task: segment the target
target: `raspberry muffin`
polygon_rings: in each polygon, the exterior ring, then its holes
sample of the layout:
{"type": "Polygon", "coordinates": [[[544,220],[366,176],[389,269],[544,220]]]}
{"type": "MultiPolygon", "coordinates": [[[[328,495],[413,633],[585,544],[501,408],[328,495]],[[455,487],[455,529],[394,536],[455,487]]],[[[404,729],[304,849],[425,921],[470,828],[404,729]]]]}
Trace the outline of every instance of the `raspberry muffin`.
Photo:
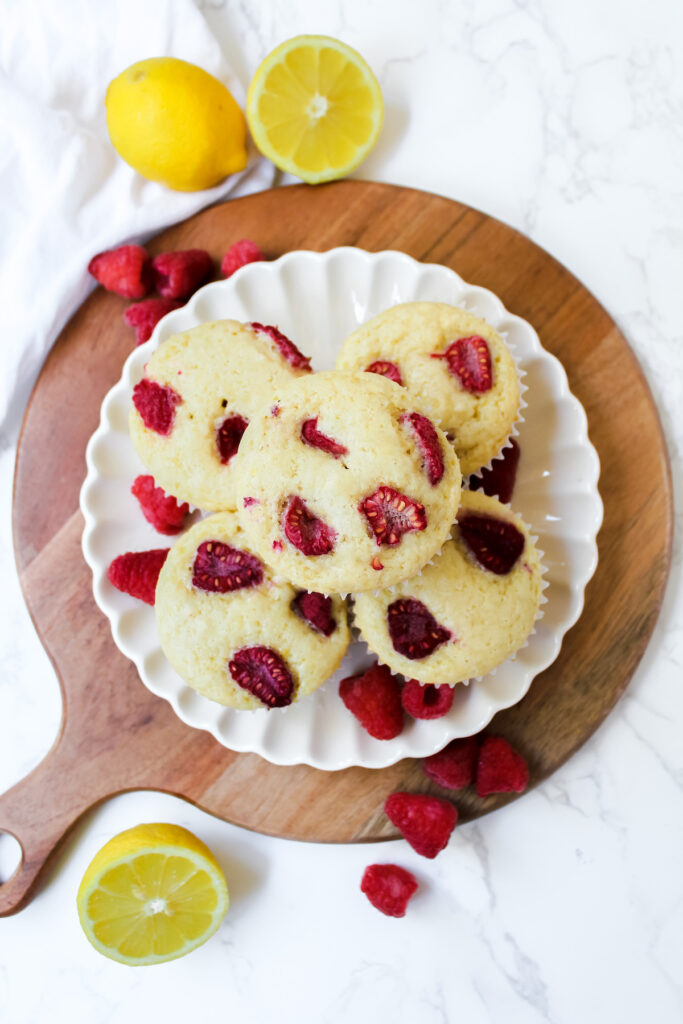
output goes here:
{"type": "Polygon", "coordinates": [[[355,597],[355,622],[367,644],[393,671],[429,684],[453,684],[486,674],[518,650],[530,634],[540,606],[543,571],[538,554],[523,522],[501,502],[478,492],[463,492],[462,501],[450,540],[444,545],[440,557],[419,576],[374,596],[362,594],[355,597]]]}
{"type": "Polygon", "coordinates": [[[341,598],[300,591],[286,583],[278,582],[247,541],[235,512],[222,512],[202,520],[176,542],[165,561],[156,587],[155,608],[160,642],[171,665],[190,686],[209,699],[234,708],[251,710],[286,706],[314,691],[337,669],[348,646],[349,634],[345,602],[341,598]]]}
{"type": "Polygon", "coordinates": [[[242,436],[253,414],[269,400],[274,390],[310,370],[309,361],[276,327],[225,320],[205,324],[169,338],[155,350],[145,368],[145,377],[135,386],[129,424],[132,440],[139,457],[165,491],[206,511],[234,508],[233,462],[242,436]]]}
{"type": "Polygon", "coordinates": [[[330,593],[377,589],[414,575],[440,548],[447,537],[459,503],[461,476],[457,458],[442,431],[414,407],[411,396],[380,376],[363,373],[326,372],[298,380],[279,390],[273,404],[253,418],[245,433],[235,465],[241,522],[255,551],[280,576],[308,589],[330,593]]]}
{"type": "Polygon", "coordinates": [[[454,445],[464,476],[475,472],[499,452],[510,434],[520,406],[520,388],[515,364],[502,338],[486,321],[462,309],[444,303],[412,302],[394,306],[365,323],[345,340],[336,364],[338,370],[363,370],[384,376],[409,390],[420,408],[440,425],[454,445]]]}

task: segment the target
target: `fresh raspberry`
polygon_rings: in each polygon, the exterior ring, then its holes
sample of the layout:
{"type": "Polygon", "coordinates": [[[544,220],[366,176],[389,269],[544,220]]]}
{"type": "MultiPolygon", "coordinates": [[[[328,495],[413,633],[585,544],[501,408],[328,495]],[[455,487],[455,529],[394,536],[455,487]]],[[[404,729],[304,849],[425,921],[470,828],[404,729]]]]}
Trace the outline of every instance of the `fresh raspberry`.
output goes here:
{"type": "Polygon", "coordinates": [[[444,849],[457,822],[457,810],[451,803],[443,799],[427,795],[397,792],[390,795],[385,802],[385,812],[390,820],[416,852],[431,859],[444,849]]]}
{"type": "Polygon", "coordinates": [[[327,554],[333,550],[337,532],[311,513],[302,499],[296,496],[290,496],[283,517],[283,526],[285,535],[291,544],[307,556],[317,556],[327,554]]]}
{"type": "Polygon", "coordinates": [[[337,624],[332,613],[332,598],[317,592],[310,592],[302,591],[296,595],[290,607],[315,631],[327,637],[333,634],[337,628],[337,624]]]}
{"type": "Polygon", "coordinates": [[[367,368],[365,372],[370,372],[383,376],[399,385],[403,384],[401,373],[399,367],[392,362],[380,360],[371,363],[367,368]]]}
{"type": "Polygon", "coordinates": [[[491,466],[481,469],[478,475],[470,475],[469,480],[469,490],[482,490],[486,495],[497,498],[506,505],[511,499],[513,494],[520,455],[520,447],[517,441],[512,437],[508,446],[504,448],[499,456],[492,460],[491,466]]]}
{"type": "Polygon", "coordinates": [[[152,475],[139,475],[135,480],[131,488],[131,492],[138,500],[145,519],[159,532],[166,535],[173,535],[179,533],[183,528],[185,518],[189,511],[188,503],[178,503],[175,497],[166,494],[162,488],[156,486],[152,475]]]}
{"type": "Polygon", "coordinates": [[[481,513],[467,512],[458,517],[458,528],[467,547],[482,567],[498,575],[506,575],[512,570],[525,547],[525,536],[512,522],[481,513]]]}
{"type": "Polygon", "coordinates": [[[294,686],[292,676],[285,662],[277,652],[267,646],[258,645],[244,648],[235,653],[229,663],[229,671],[236,683],[251,693],[265,705],[271,708],[291,705],[294,686]]]}
{"type": "Polygon", "coordinates": [[[362,674],[346,678],[339,683],[339,694],[344,704],[371,736],[380,740],[390,740],[399,735],[403,727],[403,715],[400,696],[400,687],[397,679],[386,666],[376,663],[362,674]]]}
{"type": "Polygon", "coordinates": [[[224,419],[216,431],[216,442],[222,464],[227,464],[237,452],[243,435],[248,425],[248,419],[238,414],[233,414],[224,419]]]}
{"type": "Polygon", "coordinates": [[[526,789],[529,779],[529,771],[525,760],[503,737],[487,736],[481,745],[476,770],[476,791],[481,798],[496,793],[514,792],[521,793],[526,789]]]}
{"type": "Polygon", "coordinates": [[[427,417],[415,412],[405,413],[401,416],[401,423],[405,425],[414,438],[421,455],[424,470],[431,484],[435,485],[439,483],[444,474],[444,464],[441,444],[433,423],[427,417]]]}
{"type": "Polygon", "coordinates": [[[400,866],[391,864],[374,864],[367,867],[364,872],[361,883],[361,891],[365,894],[372,905],[386,915],[392,917],[404,917],[409,901],[418,888],[417,880],[413,874],[400,866]]]}
{"type": "Polygon", "coordinates": [[[124,312],[123,316],[125,324],[136,329],[136,345],[142,344],[150,338],[157,323],[169,312],[180,307],[181,303],[169,298],[149,298],[130,305],[124,312]]]}
{"type": "Polygon", "coordinates": [[[439,624],[427,607],[421,602],[413,598],[401,598],[391,603],[387,609],[387,627],[395,650],[410,660],[418,660],[426,657],[452,637],[451,632],[439,624]]]}
{"type": "Polygon", "coordinates": [[[198,589],[222,594],[245,588],[249,588],[259,585],[263,579],[263,569],[259,559],[250,553],[230,546],[220,541],[210,540],[201,543],[197,550],[193,565],[192,585],[198,589]]]}
{"type": "Polygon", "coordinates": [[[234,244],[228,249],[223,258],[221,264],[221,273],[226,278],[230,277],[237,270],[248,263],[261,261],[265,258],[257,244],[248,239],[242,239],[234,244]]]}
{"type": "Polygon", "coordinates": [[[415,531],[423,531],[427,525],[427,517],[423,505],[402,494],[390,486],[382,485],[372,494],[363,499],[359,506],[359,511],[365,516],[374,535],[378,546],[391,546],[399,544],[403,534],[415,531]]]}
{"type": "Polygon", "coordinates": [[[168,252],[157,255],[152,262],[152,271],[156,290],[162,297],[175,299],[186,300],[212,272],[213,262],[209,253],[201,249],[191,249],[189,250],[168,252]]]}
{"type": "Polygon", "coordinates": [[[94,255],[88,266],[89,273],[107,290],[129,299],[142,299],[150,289],[152,277],[149,256],[143,247],[136,245],[126,245],[94,255]]]}
{"type": "Polygon", "coordinates": [[[248,324],[252,329],[266,335],[274,342],[277,348],[285,360],[296,369],[301,369],[311,373],[310,358],[304,356],[293,342],[284,335],[277,327],[269,325],[264,325],[257,322],[253,322],[248,324]]]}
{"type": "Polygon", "coordinates": [[[171,388],[148,379],[144,378],[133,388],[133,403],[139,414],[146,428],[153,430],[163,436],[168,436],[171,432],[175,416],[176,405],[182,404],[182,397],[171,388]]]}
{"type": "Polygon", "coordinates": [[[404,710],[415,719],[435,719],[443,716],[449,712],[452,706],[454,697],[454,687],[447,685],[423,684],[414,679],[409,679],[404,684],[401,697],[404,710]]]}
{"type": "Polygon", "coordinates": [[[107,574],[110,583],[119,590],[152,605],[155,600],[155,592],[159,574],[168,554],[168,548],[134,552],[129,552],[116,557],[110,565],[107,574]]]}
{"type": "Polygon", "coordinates": [[[424,759],[422,763],[422,767],[426,775],[444,788],[458,790],[467,786],[473,781],[475,774],[475,767],[479,750],[479,743],[476,736],[460,739],[455,739],[439,752],[424,759]]]}
{"type": "Polygon", "coordinates": [[[260,503],[259,499],[249,496],[243,497],[243,506],[246,508],[260,503]]]}
{"type": "Polygon", "coordinates": [[[312,447],[320,449],[336,458],[348,453],[348,449],[342,444],[322,433],[317,430],[318,417],[316,416],[303,422],[301,430],[301,438],[304,443],[312,447]]]}
{"type": "Polygon", "coordinates": [[[490,350],[486,340],[478,335],[458,339],[450,344],[445,353],[433,353],[431,358],[445,358],[450,372],[458,378],[463,388],[470,393],[479,394],[489,391],[493,385],[492,367],[490,350]]]}

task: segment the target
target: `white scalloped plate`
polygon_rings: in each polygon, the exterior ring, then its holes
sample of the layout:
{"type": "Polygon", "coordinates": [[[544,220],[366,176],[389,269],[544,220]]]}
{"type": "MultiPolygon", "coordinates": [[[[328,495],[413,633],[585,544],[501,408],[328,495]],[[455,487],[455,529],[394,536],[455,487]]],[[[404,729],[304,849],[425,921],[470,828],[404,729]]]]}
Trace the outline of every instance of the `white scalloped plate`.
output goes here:
{"type": "Polygon", "coordinates": [[[465,283],[456,273],[440,265],[422,264],[399,252],[370,253],[355,248],[337,248],[324,253],[293,251],[275,261],[249,264],[228,279],[204,286],[185,306],[162,319],[149,342],[130,353],[121,377],[103,401],[100,424],[87,446],[87,476],[80,495],[84,519],[83,552],[92,571],[95,601],[110,620],[116,644],[136,665],[142,680],[152,692],[168,700],[183,722],[209,731],[229,749],[257,753],[275,764],[308,764],[328,771],[355,765],[379,769],[406,757],[424,757],[442,748],[451,739],[479,732],[498,711],[521,700],[535,676],[556,659],[565,633],[581,614],[585,587],[597,565],[596,535],[602,520],[602,505],[597,488],[600,460],[588,439],[585,410],[570,392],[562,364],[542,348],[537,334],[527,322],[507,312],[498,298],[488,290],[465,283]],[[338,673],[310,697],[283,710],[247,712],[231,710],[202,697],[184,683],[168,663],[159,645],[153,608],[115,590],[107,581],[107,566],[120,552],[164,546],[168,543],[145,522],[129,489],[136,474],[145,471],[130,443],[127,422],[132,390],[154,348],[173,334],[211,320],[227,318],[276,324],[311,357],[316,370],[331,369],[343,339],[363,321],[394,304],[412,300],[446,301],[484,316],[506,339],[526,380],[528,405],[518,429],[522,453],[512,505],[537,534],[545,557],[548,602],[527,645],[490,675],[457,688],[453,708],[446,717],[430,721],[407,721],[402,734],[392,741],[376,741],[364,731],[338,698],[338,680],[370,661],[366,645],[353,642],[338,673]]]}

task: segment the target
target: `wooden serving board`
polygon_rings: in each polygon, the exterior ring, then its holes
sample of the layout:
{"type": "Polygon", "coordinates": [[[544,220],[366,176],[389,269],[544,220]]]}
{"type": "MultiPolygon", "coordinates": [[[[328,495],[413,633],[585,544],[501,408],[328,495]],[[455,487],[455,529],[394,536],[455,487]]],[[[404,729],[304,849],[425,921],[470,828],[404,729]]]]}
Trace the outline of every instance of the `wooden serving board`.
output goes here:
{"type": "MultiPolygon", "coordinates": [[[[305,840],[344,842],[390,838],[396,834],[381,811],[385,797],[396,788],[430,790],[417,762],[408,760],[383,770],[350,769],[330,774],[302,766],[277,768],[255,755],[236,754],[222,747],[210,735],[182,724],[166,702],[146,691],[133,666],[115,647],[107,620],[93,602],[90,572],[81,556],[82,519],[78,510],[86,444],[98,422],[101,400],[116,380],[135,339],[121,318],[127,302],[100,289],[91,294],[60,335],[43,368],[26,413],[17,460],[14,499],[14,533],[18,570],[33,621],[60,677],[64,702],[63,722],[55,745],[38,768],[0,798],[0,829],[14,834],[23,848],[22,865],[0,889],[0,915],[15,912],[30,899],[47,858],[80,815],[107,796],[135,789],[156,789],[181,796],[225,820],[269,834],[305,840]]],[[[585,612],[566,638],[559,659],[537,678],[522,703],[496,716],[492,727],[519,747],[529,759],[532,785],[547,777],[591,735],[621,695],[645,649],[657,617],[671,559],[672,501],[668,460],[657,411],[638,364],[620,331],[588,291],[548,254],[511,228],[473,209],[438,196],[382,184],[348,181],[317,188],[298,186],[266,192],[211,208],[164,232],[150,243],[151,252],[193,247],[206,248],[218,262],[229,245],[241,237],[255,238],[270,259],[296,248],[323,250],[339,245],[402,250],[419,259],[451,266],[466,280],[494,290],[509,309],[532,322],[546,347],[563,361],[573,391],[583,403],[602,466],[600,488],[605,506],[598,569],[587,590],[585,612]]],[[[474,818],[510,800],[509,796],[480,800],[468,792],[456,799],[463,819],[474,818]]]]}

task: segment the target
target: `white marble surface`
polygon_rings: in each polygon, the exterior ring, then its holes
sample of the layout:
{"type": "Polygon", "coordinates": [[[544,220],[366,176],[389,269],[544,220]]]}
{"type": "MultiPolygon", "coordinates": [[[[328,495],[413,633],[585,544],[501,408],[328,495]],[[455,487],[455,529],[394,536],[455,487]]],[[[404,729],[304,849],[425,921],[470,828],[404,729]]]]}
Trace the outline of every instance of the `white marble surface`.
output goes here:
{"type": "MultiPolygon", "coordinates": [[[[145,792],[117,798],[87,817],[64,848],[42,893],[23,913],[0,922],[0,1020],[9,1024],[86,1021],[91,1024],[135,1024],[153,1018],[178,1023],[200,1015],[241,1022],[411,1022],[634,1024],[656,1016],[659,1024],[676,1024],[683,1019],[683,756],[681,547],[678,542],[664,607],[650,647],[623,700],[594,737],[549,782],[502,812],[457,830],[448,849],[433,863],[419,858],[402,842],[373,848],[302,845],[255,835],[224,824],[170,797],[145,792]],[[81,875],[92,854],[113,832],[155,818],[183,823],[204,838],[223,861],[234,899],[217,939],[182,961],[146,970],[129,970],[95,955],[80,932],[73,899],[81,875]],[[362,868],[373,859],[393,859],[415,870],[424,886],[402,922],[381,917],[357,891],[362,868]]],[[[573,4],[542,0],[420,0],[286,0],[204,1],[203,11],[245,85],[261,57],[279,41],[299,32],[327,32],[357,46],[377,71],[387,104],[385,133],[357,176],[422,187],[471,203],[527,232],[583,280],[617,319],[637,353],[656,397],[669,442],[679,507],[683,440],[683,338],[678,311],[683,264],[683,10],[679,0],[574,0],[573,4]]],[[[32,630],[15,577],[8,520],[15,434],[4,438],[0,464],[2,496],[0,658],[0,790],[8,787],[41,759],[56,733],[61,706],[52,669],[32,630]]],[[[7,840],[0,844],[0,865],[10,862],[7,840]]]]}

